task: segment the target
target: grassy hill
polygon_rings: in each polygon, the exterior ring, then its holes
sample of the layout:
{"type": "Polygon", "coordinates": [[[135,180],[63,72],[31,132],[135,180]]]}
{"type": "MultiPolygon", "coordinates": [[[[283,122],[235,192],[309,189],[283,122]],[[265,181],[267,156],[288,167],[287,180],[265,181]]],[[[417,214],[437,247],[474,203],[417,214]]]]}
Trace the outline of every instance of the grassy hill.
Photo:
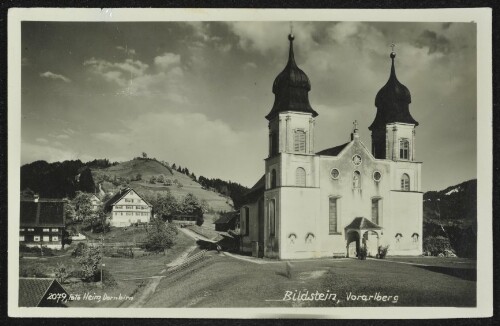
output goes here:
{"type": "Polygon", "coordinates": [[[233,209],[233,203],[231,199],[216,192],[207,189],[203,189],[201,185],[189,176],[172,169],[168,165],[153,159],[135,158],[135,159],[117,164],[103,169],[98,168],[92,169],[92,174],[95,184],[99,186],[104,193],[114,193],[121,187],[127,185],[133,188],[139,193],[154,192],[164,192],[169,191],[175,196],[180,198],[189,193],[193,194],[201,200],[206,200],[212,210],[217,211],[229,211],[233,209]],[[161,175],[174,183],[170,186],[163,183],[150,183],[151,176],[157,177],[161,175]],[[140,180],[136,177],[140,174],[140,180]]]}

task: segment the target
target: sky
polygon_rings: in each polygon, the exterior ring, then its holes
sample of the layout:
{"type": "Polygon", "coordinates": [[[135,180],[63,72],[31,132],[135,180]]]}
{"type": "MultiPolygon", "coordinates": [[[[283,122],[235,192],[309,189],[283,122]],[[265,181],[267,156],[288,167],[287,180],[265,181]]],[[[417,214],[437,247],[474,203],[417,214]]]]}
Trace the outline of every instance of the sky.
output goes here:
{"type": "MultiPolygon", "coordinates": [[[[262,176],[268,148],[267,114],[273,106],[272,83],[287,63],[290,22],[83,22],[22,22],[21,111],[21,164],[42,160],[50,162],[74,159],[86,161],[104,157],[116,162],[129,160],[146,152],[148,156],[186,167],[197,175],[234,181],[250,187],[262,176]]],[[[357,119],[361,141],[371,149],[369,126],[375,117],[374,97],[390,76],[390,43],[396,44],[396,73],[400,82],[408,87],[412,95],[411,114],[420,124],[416,129],[416,160],[422,161],[422,190],[439,190],[476,177],[477,108],[476,79],[476,25],[471,23],[314,22],[293,22],[295,60],[311,81],[310,103],[319,114],[316,120],[315,143],[316,152],[349,141],[353,121],[357,119]]]]}

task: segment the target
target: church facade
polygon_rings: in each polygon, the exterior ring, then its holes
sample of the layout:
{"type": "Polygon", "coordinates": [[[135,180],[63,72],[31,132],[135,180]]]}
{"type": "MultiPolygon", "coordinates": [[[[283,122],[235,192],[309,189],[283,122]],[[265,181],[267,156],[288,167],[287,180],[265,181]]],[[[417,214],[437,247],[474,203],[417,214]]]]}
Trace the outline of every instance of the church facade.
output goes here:
{"type": "Polygon", "coordinates": [[[269,122],[269,153],[265,161],[265,174],[246,195],[247,203],[241,209],[241,251],[260,257],[283,259],[296,259],[340,256],[355,257],[361,247],[365,247],[370,255],[375,256],[379,246],[389,246],[388,255],[418,255],[422,254],[423,196],[421,189],[421,162],[415,161],[415,129],[418,125],[409,112],[411,97],[409,90],[397,80],[394,64],[395,52],[389,54],[392,61],[389,79],[376,96],[375,103],[377,110],[375,119],[369,128],[372,138],[372,147],[370,151],[360,140],[356,121],[349,142],[317,152],[314,147],[315,122],[319,115],[309,104],[308,93],[311,88],[309,78],[295,63],[293,48],[294,35],[289,35],[290,46],[288,64],[276,78],[273,85],[275,103],[266,118],[269,122]]]}

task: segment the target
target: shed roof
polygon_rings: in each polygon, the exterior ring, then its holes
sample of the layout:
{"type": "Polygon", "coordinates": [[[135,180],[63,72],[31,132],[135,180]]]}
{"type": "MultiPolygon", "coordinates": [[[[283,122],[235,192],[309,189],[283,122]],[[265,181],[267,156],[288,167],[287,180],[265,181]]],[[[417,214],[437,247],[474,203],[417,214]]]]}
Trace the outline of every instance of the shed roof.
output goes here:
{"type": "Polygon", "coordinates": [[[229,212],[221,214],[221,216],[213,223],[216,224],[223,224],[228,223],[232,220],[238,216],[239,216],[239,212],[237,211],[233,211],[235,212],[229,212]]]}
{"type": "Polygon", "coordinates": [[[51,285],[55,280],[47,278],[19,278],[19,307],[37,307],[45,294],[51,285]]]}

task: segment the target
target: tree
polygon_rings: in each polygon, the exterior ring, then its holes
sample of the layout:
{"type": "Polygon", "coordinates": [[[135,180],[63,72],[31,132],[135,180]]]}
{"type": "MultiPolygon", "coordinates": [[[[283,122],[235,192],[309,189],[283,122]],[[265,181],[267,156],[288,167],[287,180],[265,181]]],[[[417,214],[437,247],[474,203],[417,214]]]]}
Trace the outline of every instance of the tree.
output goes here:
{"type": "Polygon", "coordinates": [[[197,217],[197,225],[202,225],[203,221],[204,205],[209,206],[206,204],[202,204],[202,200],[201,202],[193,193],[188,193],[183,199],[180,205],[180,210],[183,214],[195,216],[197,217]]]}
{"type": "Polygon", "coordinates": [[[165,182],[165,178],[163,174],[159,174],[161,175],[158,175],[157,180],[158,183],[163,183],[165,182]]]}
{"type": "Polygon", "coordinates": [[[190,174],[190,172],[188,168],[185,168],[184,173],[189,176],[190,174]]]}
{"type": "Polygon", "coordinates": [[[191,177],[195,182],[197,179],[194,173],[191,173],[191,177]]]}
{"type": "Polygon", "coordinates": [[[173,215],[178,212],[179,208],[179,204],[176,198],[168,191],[165,193],[158,193],[155,198],[152,199],[153,210],[155,214],[163,220],[165,220],[169,218],[173,215]]]}
{"type": "Polygon", "coordinates": [[[170,248],[174,245],[175,241],[178,231],[176,227],[172,224],[166,224],[162,219],[158,218],[152,218],[150,227],[147,229],[147,233],[146,240],[144,246],[146,250],[158,253],[170,248]]]}
{"type": "Polygon", "coordinates": [[[81,191],[93,193],[95,192],[95,184],[92,175],[91,171],[88,167],[81,172],[79,179],[79,188],[81,191]]]}
{"type": "Polygon", "coordinates": [[[143,158],[147,158],[148,157],[147,153],[143,152],[142,151],[142,156],[143,158]]]}
{"type": "Polygon", "coordinates": [[[151,176],[149,181],[151,184],[155,184],[157,180],[155,176],[151,176]]]}
{"type": "Polygon", "coordinates": [[[84,280],[89,281],[93,281],[95,280],[99,270],[101,259],[102,261],[102,256],[100,248],[91,246],[87,246],[82,250],[82,254],[78,260],[81,266],[83,272],[84,280]]]}
{"type": "Polygon", "coordinates": [[[178,172],[182,173],[182,168],[179,164],[179,166],[177,170],[178,172]]]}
{"type": "Polygon", "coordinates": [[[135,179],[137,181],[138,181],[142,180],[142,176],[141,173],[137,173],[135,179]]]}
{"type": "Polygon", "coordinates": [[[76,218],[80,221],[84,221],[89,219],[93,213],[92,207],[91,196],[90,194],[78,191],[76,194],[75,198],[72,200],[72,204],[74,208],[76,218]]]}
{"type": "Polygon", "coordinates": [[[72,202],[68,198],[64,198],[65,205],[64,206],[65,214],[65,218],[70,224],[74,219],[76,214],[74,206],[72,202]]]}
{"type": "Polygon", "coordinates": [[[171,167],[173,170],[176,170],[177,168],[175,163],[173,163],[171,167]]]}

